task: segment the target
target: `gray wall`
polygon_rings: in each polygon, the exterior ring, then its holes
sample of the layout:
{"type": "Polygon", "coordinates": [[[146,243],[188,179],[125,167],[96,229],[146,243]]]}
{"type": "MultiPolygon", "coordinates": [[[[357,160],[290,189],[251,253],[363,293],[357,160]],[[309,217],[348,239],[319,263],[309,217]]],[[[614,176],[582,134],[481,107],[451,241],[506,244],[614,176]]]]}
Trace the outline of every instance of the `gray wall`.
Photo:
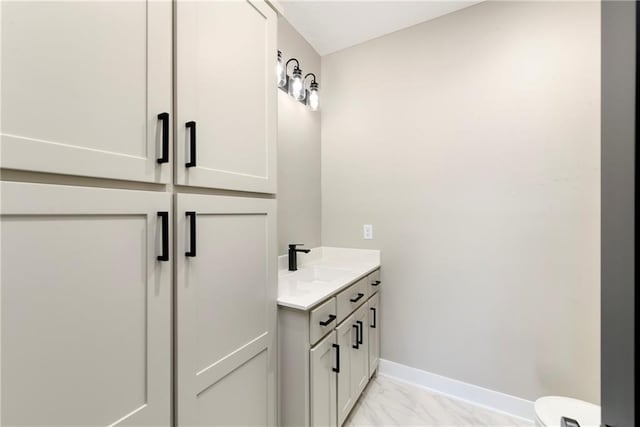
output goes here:
{"type": "MultiPolygon", "coordinates": [[[[320,246],[321,233],[320,150],[320,111],[314,112],[279,89],[278,94],[278,213],[279,254],[286,253],[287,243],[303,243],[310,247],[320,246]]],[[[285,61],[294,56],[299,60],[304,73],[315,72],[322,89],[320,56],[284,18],[280,18],[278,24],[278,48],[282,51],[285,61]]]]}
{"type": "Polygon", "coordinates": [[[635,249],[634,245],[635,227],[634,212],[636,128],[636,19],[635,2],[623,1],[605,1],[602,6],[602,390],[603,424],[620,427],[635,425],[634,382],[636,376],[634,358],[635,347],[634,326],[635,249]]]}
{"type": "Polygon", "coordinates": [[[322,178],[322,239],[324,245],[382,249],[383,263],[383,306],[382,357],[397,362],[528,399],[550,394],[568,395],[599,402],[600,348],[600,6],[598,2],[484,2],[444,17],[323,57],[322,178]],[[374,224],[374,240],[361,240],[362,224],[374,224]]]}

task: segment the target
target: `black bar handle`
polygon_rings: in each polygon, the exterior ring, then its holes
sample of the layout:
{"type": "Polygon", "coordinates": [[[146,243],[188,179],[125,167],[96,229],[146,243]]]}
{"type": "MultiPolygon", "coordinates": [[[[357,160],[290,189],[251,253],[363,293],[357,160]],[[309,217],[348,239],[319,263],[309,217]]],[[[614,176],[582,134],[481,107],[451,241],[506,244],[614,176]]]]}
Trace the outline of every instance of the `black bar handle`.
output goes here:
{"type": "Polygon", "coordinates": [[[377,280],[379,281],[372,282],[371,285],[373,286],[377,286],[381,284],[381,281],[377,280]]]}
{"type": "Polygon", "coordinates": [[[324,321],[320,321],[319,324],[322,326],[326,326],[328,325],[336,319],[336,316],[332,314],[330,315],[329,315],[328,319],[324,321]]]}
{"type": "Polygon", "coordinates": [[[333,372],[340,373],[340,347],[339,345],[334,343],[333,345],[332,343],[332,347],[336,349],[336,367],[332,369],[333,372]]]}
{"type": "Polygon", "coordinates": [[[169,161],[169,113],[165,112],[158,114],[157,118],[162,124],[162,153],[161,157],[157,159],[157,164],[168,163],[169,161]]]}
{"type": "Polygon", "coordinates": [[[364,294],[362,293],[358,293],[356,298],[353,298],[349,300],[353,303],[354,303],[358,301],[363,297],[364,297],[364,294]]]}
{"type": "Polygon", "coordinates": [[[364,322],[360,321],[355,322],[358,324],[359,328],[358,327],[359,331],[358,342],[359,345],[363,344],[363,323],[364,322]]]}
{"type": "Polygon", "coordinates": [[[184,164],[187,168],[196,166],[196,121],[190,121],[185,124],[186,128],[190,130],[190,160],[184,164]]]}
{"type": "Polygon", "coordinates": [[[190,219],[190,249],[184,254],[188,257],[196,257],[196,211],[186,211],[186,217],[190,219]]]}
{"type": "Polygon", "coordinates": [[[376,328],[377,326],[377,322],[376,315],[377,311],[375,307],[370,307],[371,312],[372,310],[373,316],[373,323],[369,326],[372,328],[376,328]]]}
{"type": "Polygon", "coordinates": [[[169,261],[169,230],[168,211],[157,212],[158,217],[162,220],[162,250],[161,255],[157,256],[158,261],[169,261]]]}
{"type": "Polygon", "coordinates": [[[356,340],[355,345],[352,345],[352,348],[357,349],[359,349],[359,343],[360,345],[359,338],[359,326],[355,324],[351,326],[356,329],[356,340]]]}

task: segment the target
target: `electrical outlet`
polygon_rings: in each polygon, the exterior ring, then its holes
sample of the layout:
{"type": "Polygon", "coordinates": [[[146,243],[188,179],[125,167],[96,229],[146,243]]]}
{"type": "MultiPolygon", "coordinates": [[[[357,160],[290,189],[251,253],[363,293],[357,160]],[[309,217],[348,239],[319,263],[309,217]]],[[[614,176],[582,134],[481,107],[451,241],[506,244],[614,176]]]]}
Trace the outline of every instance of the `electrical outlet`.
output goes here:
{"type": "Polygon", "coordinates": [[[373,226],[370,224],[364,224],[363,227],[363,239],[367,239],[368,240],[373,239],[373,226]]]}

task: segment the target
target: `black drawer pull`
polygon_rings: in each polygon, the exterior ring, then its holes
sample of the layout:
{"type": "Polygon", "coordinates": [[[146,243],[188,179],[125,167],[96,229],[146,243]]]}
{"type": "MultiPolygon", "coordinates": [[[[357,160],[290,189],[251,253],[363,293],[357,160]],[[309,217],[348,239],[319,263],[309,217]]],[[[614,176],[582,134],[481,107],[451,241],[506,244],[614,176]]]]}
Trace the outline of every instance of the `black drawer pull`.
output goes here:
{"type": "Polygon", "coordinates": [[[324,321],[320,321],[319,324],[322,326],[326,326],[328,325],[336,319],[336,316],[334,315],[329,315],[328,319],[324,321]]]}
{"type": "Polygon", "coordinates": [[[161,255],[157,256],[158,261],[169,261],[169,231],[168,216],[168,212],[164,211],[165,212],[157,212],[158,216],[162,222],[162,250],[161,255]]]}
{"type": "Polygon", "coordinates": [[[357,321],[359,332],[358,343],[359,345],[363,344],[363,322],[361,321],[357,321]]]}
{"type": "Polygon", "coordinates": [[[359,326],[354,324],[354,325],[351,326],[356,329],[356,336],[355,345],[352,345],[352,348],[357,349],[359,349],[359,343],[360,345],[359,338],[359,326]]]}
{"type": "Polygon", "coordinates": [[[189,250],[184,253],[188,257],[196,257],[196,211],[186,211],[186,217],[190,219],[190,246],[189,250]]]}
{"type": "Polygon", "coordinates": [[[377,280],[379,281],[372,282],[371,285],[373,286],[377,286],[381,284],[381,281],[377,280]]]}
{"type": "Polygon", "coordinates": [[[184,164],[188,168],[196,166],[196,121],[188,121],[185,125],[188,130],[189,128],[190,148],[190,160],[184,164]]]}
{"type": "Polygon", "coordinates": [[[337,344],[332,344],[332,347],[336,349],[336,367],[331,369],[333,372],[340,373],[340,346],[337,344]]]}
{"type": "Polygon", "coordinates": [[[377,327],[377,323],[376,316],[377,311],[375,307],[370,307],[371,312],[372,310],[373,316],[373,322],[370,326],[371,328],[375,328],[377,327]]]}
{"type": "Polygon", "coordinates": [[[168,163],[169,161],[169,113],[165,112],[158,114],[157,118],[162,124],[162,134],[161,138],[162,142],[162,153],[161,157],[157,159],[157,164],[168,163]]]}
{"type": "Polygon", "coordinates": [[[359,301],[363,296],[364,298],[364,294],[362,293],[358,293],[356,298],[354,298],[350,299],[350,302],[355,303],[359,301]]]}

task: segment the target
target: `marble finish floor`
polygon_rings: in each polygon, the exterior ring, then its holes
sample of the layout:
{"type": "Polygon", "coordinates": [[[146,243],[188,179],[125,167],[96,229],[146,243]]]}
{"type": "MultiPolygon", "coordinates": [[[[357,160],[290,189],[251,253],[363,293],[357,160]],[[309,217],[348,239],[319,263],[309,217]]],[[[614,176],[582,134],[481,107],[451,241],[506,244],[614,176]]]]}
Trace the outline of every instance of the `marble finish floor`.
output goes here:
{"type": "Polygon", "coordinates": [[[343,427],[358,427],[371,426],[380,427],[401,426],[405,427],[414,426],[462,427],[515,427],[534,426],[530,422],[486,409],[418,387],[398,381],[381,375],[372,379],[346,421],[343,427]]]}

